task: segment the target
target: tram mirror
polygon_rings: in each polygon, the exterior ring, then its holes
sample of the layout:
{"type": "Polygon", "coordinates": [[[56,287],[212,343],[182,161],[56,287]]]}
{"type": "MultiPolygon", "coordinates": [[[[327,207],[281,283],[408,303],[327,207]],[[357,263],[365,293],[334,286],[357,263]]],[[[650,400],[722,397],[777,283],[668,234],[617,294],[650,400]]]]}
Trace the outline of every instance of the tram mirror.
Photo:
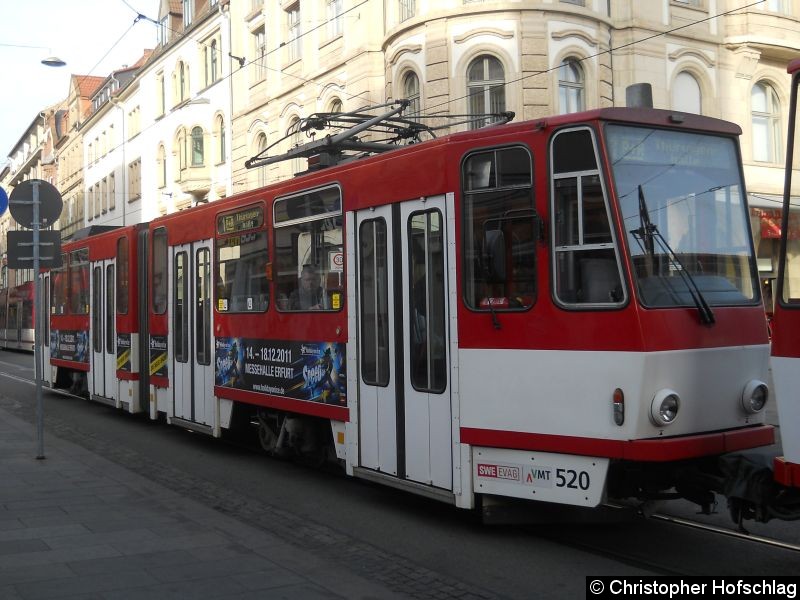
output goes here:
{"type": "Polygon", "coordinates": [[[485,275],[487,283],[503,283],[506,279],[506,250],[505,237],[503,231],[499,229],[493,229],[484,231],[484,263],[485,275]]]}

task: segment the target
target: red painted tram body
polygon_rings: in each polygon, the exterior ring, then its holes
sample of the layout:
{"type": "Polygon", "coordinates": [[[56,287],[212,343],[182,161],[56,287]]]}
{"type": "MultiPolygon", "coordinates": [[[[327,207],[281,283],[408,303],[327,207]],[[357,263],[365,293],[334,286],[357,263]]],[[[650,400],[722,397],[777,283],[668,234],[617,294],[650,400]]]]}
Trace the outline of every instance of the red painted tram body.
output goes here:
{"type": "Polygon", "coordinates": [[[263,447],[276,454],[333,452],[349,473],[471,508],[481,499],[517,498],[592,508],[611,500],[656,498],[669,489],[707,506],[714,497],[696,483],[720,454],[772,444],[773,428],[764,424],[770,349],[749,228],[736,125],[700,116],[649,109],[605,109],[460,133],[302,175],[285,182],[64,245],[66,268],[50,271],[52,293],[50,358],[54,383],[84,386],[93,398],[216,436],[240,423],[257,423],[263,447]],[[61,298],[77,310],[61,309],[61,298]]]}

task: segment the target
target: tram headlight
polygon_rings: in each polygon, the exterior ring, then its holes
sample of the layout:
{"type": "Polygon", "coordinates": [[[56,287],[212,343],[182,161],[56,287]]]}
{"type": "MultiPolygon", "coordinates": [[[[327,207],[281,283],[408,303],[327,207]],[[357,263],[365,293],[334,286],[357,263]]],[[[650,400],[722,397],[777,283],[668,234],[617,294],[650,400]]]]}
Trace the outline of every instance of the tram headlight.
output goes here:
{"type": "Polygon", "coordinates": [[[652,422],[657,426],[664,427],[671,424],[677,417],[680,405],[680,397],[676,391],[668,389],[662,389],[657,392],[652,401],[650,414],[652,422]]]}
{"type": "Polygon", "coordinates": [[[741,405],[746,414],[755,414],[759,412],[764,408],[769,396],[768,386],[763,382],[759,380],[752,380],[748,382],[743,391],[741,399],[741,405]]]}

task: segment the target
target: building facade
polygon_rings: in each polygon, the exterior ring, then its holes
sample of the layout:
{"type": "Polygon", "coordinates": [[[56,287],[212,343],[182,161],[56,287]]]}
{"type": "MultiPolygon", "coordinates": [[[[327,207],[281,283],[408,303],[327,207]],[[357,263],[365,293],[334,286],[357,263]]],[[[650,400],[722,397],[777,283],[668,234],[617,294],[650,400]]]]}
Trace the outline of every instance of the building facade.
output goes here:
{"type": "MultiPolygon", "coordinates": [[[[304,134],[285,135],[299,119],[315,112],[349,111],[399,98],[410,99],[409,113],[461,114],[478,118],[489,112],[514,111],[517,120],[626,104],[626,90],[631,84],[649,83],[654,107],[696,113],[740,123],[742,156],[750,198],[754,237],[767,296],[775,270],[776,213],[783,184],[783,149],[789,82],[785,69],[789,60],[800,55],[800,0],[766,0],[758,5],[746,0],[503,0],[159,0],[157,47],[135,66],[135,77],[109,91],[114,74],[93,91],[90,115],[76,121],[74,106],[86,93],[73,82],[67,102],[69,137],[54,147],[54,180],[73,208],[61,225],[64,232],[90,224],[129,224],[268,184],[307,168],[299,160],[248,170],[243,161],[261,152],[278,153],[302,141],[304,134]]],[[[6,178],[8,185],[39,172],[14,158],[6,178]]],[[[13,157],[46,138],[26,141],[28,133],[12,151],[13,157]]]]}

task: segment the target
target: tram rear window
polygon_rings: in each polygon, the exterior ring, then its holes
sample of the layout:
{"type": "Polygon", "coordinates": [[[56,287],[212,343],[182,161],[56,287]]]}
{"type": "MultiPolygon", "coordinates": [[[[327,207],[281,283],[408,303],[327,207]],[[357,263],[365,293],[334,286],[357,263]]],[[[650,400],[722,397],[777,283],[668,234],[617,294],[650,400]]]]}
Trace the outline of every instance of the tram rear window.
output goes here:
{"type": "Polygon", "coordinates": [[[63,315],[67,313],[68,307],[68,262],[66,254],[61,254],[61,266],[51,270],[51,287],[52,285],[51,300],[52,304],[51,309],[52,314],[57,315],[63,315]]]}
{"type": "Polygon", "coordinates": [[[469,307],[476,310],[525,309],[533,304],[535,297],[535,257],[537,229],[532,186],[532,160],[527,148],[514,147],[478,152],[467,157],[463,164],[462,181],[464,192],[464,299],[469,307]]]}
{"type": "Polygon", "coordinates": [[[283,311],[325,310],[338,311],[343,307],[344,293],[344,258],[342,232],[341,193],[338,187],[329,187],[275,200],[274,208],[276,288],[278,308],[283,311]]]}
{"type": "Polygon", "coordinates": [[[70,291],[69,289],[70,309],[70,314],[88,314],[89,308],[89,262],[88,249],[84,248],[74,251],[70,254],[69,269],[70,291]]]}

